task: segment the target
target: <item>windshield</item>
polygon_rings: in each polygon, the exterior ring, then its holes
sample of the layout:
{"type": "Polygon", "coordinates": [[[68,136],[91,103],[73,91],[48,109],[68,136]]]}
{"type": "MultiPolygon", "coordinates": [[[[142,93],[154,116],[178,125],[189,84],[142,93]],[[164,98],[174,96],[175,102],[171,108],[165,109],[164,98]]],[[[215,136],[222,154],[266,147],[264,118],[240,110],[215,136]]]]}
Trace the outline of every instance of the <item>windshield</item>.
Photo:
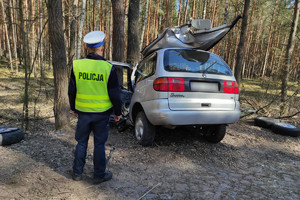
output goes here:
{"type": "Polygon", "coordinates": [[[188,72],[201,73],[214,74],[227,75],[232,76],[232,73],[227,64],[218,56],[211,53],[200,51],[195,50],[177,49],[173,49],[165,51],[164,56],[164,67],[166,71],[175,72],[188,72]]]}

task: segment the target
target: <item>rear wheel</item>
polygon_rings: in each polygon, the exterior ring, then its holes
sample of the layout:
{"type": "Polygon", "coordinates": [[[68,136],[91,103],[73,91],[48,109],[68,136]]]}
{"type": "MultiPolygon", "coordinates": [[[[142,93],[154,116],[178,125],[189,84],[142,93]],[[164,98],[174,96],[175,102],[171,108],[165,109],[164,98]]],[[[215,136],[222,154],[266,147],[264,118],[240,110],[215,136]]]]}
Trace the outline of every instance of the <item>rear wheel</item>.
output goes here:
{"type": "Polygon", "coordinates": [[[208,126],[203,128],[204,134],[204,136],[207,141],[211,143],[217,143],[221,141],[225,136],[226,132],[226,125],[218,125],[214,126],[208,126]]]}
{"type": "Polygon", "coordinates": [[[143,146],[147,146],[152,145],[155,137],[155,126],[152,125],[148,120],[144,112],[142,111],[140,111],[137,115],[135,119],[135,134],[136,138],[141,145],[143,146]]]}

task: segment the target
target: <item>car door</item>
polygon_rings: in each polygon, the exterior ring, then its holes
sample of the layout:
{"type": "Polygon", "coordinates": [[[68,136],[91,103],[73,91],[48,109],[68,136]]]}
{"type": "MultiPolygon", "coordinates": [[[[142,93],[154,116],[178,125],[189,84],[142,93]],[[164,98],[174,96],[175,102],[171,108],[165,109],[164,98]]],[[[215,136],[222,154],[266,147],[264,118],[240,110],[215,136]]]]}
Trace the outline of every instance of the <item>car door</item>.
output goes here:
{"type": "Polygon", "coordinates": [[[157,60],[157,56],[155,52],[149,56],[145,59],[138,65],[135,67],[132,73],[131,80],[133,84],[132,88],[133,88],[134,93],[133,98],[135,102],[142,102],[150,100],[154,98],[153,93],[154,93],[153,88],[153,83],[155,71],[156,64],[157,60]]]}

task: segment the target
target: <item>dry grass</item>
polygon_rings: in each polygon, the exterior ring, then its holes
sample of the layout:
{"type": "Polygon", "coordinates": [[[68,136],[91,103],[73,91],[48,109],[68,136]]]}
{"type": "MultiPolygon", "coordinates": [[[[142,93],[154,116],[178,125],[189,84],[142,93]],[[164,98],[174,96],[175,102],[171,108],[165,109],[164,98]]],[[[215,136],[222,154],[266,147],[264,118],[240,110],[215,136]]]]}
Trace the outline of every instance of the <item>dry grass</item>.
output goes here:
{"type": "MultiPolygon", "coordinates": [[[[261,107],[265,107],[265,112],[261,111],[251,117],[261,116],[265,116],[269,114],[271,118],[272,117],[278,118],[280,117],[292,115],[300,111],[300,87],[299,83],[295,82],[289,82],[288,87],[288,99],[287,103],[288,107],[288,112],[283,114],[280,113],[281,97],[281,82],[277,80],[265,79],[257,79],[255,80],[245,79],[240,86],[240,90],[241,108],[243,110],[256,110],[261,107]],[[253,102],[253,101],[257,101],[258,105],[253,102]]],[[[287,118],[287,120],[291,120],[293,124],[300,125],[300,117],[299,119],[300,113],[292,118],[287,118]]]]}
{"type": "MultiPolygon", "coordinates": [[[[280,117],[280,100],[281,82],[268,79],[259,79],[253,80],[245,79],[240,86],[241,109],[244,111],[251,110],[256,110],[264,106],[267,113],[261,111],[253,115],[250,115],[249,118],[270,114],[270,117],[280,117]],[[253,100],[258,102],[258,105],[254,104],[253,100]],[[252,103],[253,107],[248,103],[252,103]]],[[[4,124],[9,124],[20,125],[22,121],[24,89],[24,73],[21,69],[18,74],[12,72],[7,68],[7,64],[2,60],[0,63],[0,117],[2,118],[0,122],[4,124]]],[[[31,77],[30,81],[29,98],[29,118],[33,121],[37,121],[42,119],[53,120],[53,107],[54,87],[52,71],[46,71],[46,77],[42,79],[39,76],[35,78],[31,77]]],[[[300,104],[300,86],[295,82],[290,82],[288,94],[289,95],[288,106],[288,113],[283,115],[290,115],[299,112],[300,104]],[[298,90],[299,93],[295,95],[298,90]]],[[[299,114],[291,119],[289,119],[293,124],[300,125],[299,114]]],[[[124,80],[127,80],[126,73],[124,73],[124,80]]]]}

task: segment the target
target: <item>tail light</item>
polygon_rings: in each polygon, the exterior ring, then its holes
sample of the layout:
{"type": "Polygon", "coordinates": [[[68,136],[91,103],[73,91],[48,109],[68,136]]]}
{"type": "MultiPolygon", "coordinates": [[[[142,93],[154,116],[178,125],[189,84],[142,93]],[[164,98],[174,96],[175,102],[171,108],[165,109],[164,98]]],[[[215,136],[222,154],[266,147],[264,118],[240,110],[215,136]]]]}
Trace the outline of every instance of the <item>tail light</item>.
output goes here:
{"type": "Polygon", "coordinates": [[[228,93],[239,94],[239,92],[238,83],[234,81],[224,81],[224,93],[228,93]]]}
{"type": "Polygon", "coordinates": [[[154,90],[159,91],[185,91],[184,79],[182,78],[175,78],[161,77],[163,78],[158,78],[154,80],[153,86],[154,90]]]}

